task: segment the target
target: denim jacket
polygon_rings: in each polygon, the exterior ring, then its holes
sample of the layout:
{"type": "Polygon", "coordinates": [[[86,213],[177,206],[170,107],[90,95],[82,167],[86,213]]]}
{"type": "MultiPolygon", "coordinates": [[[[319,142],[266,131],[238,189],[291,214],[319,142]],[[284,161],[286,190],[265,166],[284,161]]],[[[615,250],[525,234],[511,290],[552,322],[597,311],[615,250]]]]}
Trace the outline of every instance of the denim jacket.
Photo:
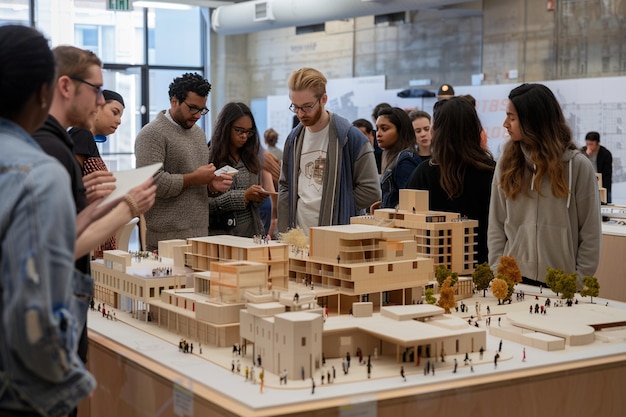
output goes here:
{"type": "Polygon", "coordinates": [[[403,150],[398,155],[396,161],[391,167],[386,169],[381,176],[380,183],[382,194],[381,208],[395,208],[399,203],[399,190],[406,188],[408,180],[414,170],[422,161],[418,154],[409,150],[403,150]]]}
{"type": "Polygon", "coordinates": [[[49,416],[66,415],[95,388],[95,379],[87,371],[77,354],[77,344],[86,319],[88,303],[93,293],[93,280],[74,270],[75,212],[67,171],[53,158],[45,154],[33,139],[21,128],[8,120],[0,119],[0,212],[0,410],[9,413],[16,410],[34,412],[49,416]]]}

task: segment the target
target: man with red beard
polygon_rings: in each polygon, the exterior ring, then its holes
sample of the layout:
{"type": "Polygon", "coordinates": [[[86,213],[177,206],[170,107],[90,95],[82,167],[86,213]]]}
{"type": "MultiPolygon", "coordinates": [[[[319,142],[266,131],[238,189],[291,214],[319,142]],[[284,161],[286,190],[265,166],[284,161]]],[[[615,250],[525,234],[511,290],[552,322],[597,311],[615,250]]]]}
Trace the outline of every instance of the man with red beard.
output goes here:
{"type": "Polygon", "coordinates": [[[290,110],[296,114],[300,122],[288,136],[284,147],[283,162],[279,184],[278,209],[278,231],[283,232],[296,227],[300,228],[308,235],[310,227],[349,224],[351,217],[381,198],[377,169],[372,147],[366,137],[346,119],[324,109],[328,99],[326,92],[326,77],[314,68],[303,68],[292,72],[288,82],[291,103],[290,110]]]}

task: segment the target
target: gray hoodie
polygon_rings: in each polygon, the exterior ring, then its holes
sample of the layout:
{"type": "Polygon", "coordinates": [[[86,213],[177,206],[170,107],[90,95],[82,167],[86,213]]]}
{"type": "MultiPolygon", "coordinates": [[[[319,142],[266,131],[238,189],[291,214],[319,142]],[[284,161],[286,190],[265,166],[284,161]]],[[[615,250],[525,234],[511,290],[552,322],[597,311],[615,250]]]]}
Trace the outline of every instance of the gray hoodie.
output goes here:
{"type": "MultiPolygon", "coordinates": [[[[541,181],[541,197],[531,185],[530,196],[521,193],[515,200],[505,198],[504,194],[498,185],[501,173],[501,163],[497,163],[493,181],[489,215],[488,238],[489,262],[493,270],[496,270],[501,256],[511,256],[516,260],[524,277],[545,283],[546,267],[561,269],[566,273],[578,272],[578,288],[582,287],[582,276],[594,276],[599,262],[601,237],[601,221],[599,191],[593,167],[589,160],[577,150],[567,150],[563,156],[563,162],[566,166],[566,177],[571,193],[565,198],[556,198],[552,195],[550,179],[546,177],[541,181]]],[[[534,171],[527,169],[526,176],[534,176],[534,171]]]]}

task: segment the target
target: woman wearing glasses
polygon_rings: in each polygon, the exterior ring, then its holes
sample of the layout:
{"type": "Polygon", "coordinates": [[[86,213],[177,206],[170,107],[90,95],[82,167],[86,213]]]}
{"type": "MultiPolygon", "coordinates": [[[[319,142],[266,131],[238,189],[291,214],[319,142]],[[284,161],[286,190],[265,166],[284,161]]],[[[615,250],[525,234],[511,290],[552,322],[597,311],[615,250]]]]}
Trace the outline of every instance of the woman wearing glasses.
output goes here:
{"type": "Polygon", "coordinates": [[[494,174],[495,162],[490,152],[481,148],[481,138],[482,126],[475,109],[467,99],[460,97],[455,97],[450,99],[439,101],[434,105],[432,133],[432,159],[417,166],[408,182],[407,189],[429,190],[429,206],[430,210],[460,213],[461,216],[478,221],[477,263],[487,262],[487,226],[492,179],[494,174]]]}
{"type": "Polygon", "coordinates": [[[228,191],[212,193],[209,197],[209,235],[228,234],[245,237],[261,236],[265,234],[259,213],[259,208],[264,201],[273,191],[273,185],[270,174],[264,175],[262,167],[260,141],[253,115],[250,109],[244,103],[227,103],[218,116],[211,139],[209,160],[218,169],[228,165],[239,171],[233,177],[233,183],[228,191]]]}

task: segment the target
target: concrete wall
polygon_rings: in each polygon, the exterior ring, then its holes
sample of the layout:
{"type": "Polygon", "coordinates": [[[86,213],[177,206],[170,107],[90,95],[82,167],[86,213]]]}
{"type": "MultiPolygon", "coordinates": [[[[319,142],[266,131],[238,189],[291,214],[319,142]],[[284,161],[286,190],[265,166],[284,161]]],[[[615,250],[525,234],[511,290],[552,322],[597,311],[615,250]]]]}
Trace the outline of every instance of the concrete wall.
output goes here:
{"type": "Polygon", "coordinates": [[[295,27],[260,32],[244,35],[222,36],[211,33],[211,80],[214,86],[211,96],[213,108],[220,109],[229,101],[240,100],[245,102],[270,95],[287,94],[286,80],[292,71],[303,66],[318,67],[329,78],[335,78],[386,75],[388,89],[407,88],[411,79],[431,79],[433,84],[425,88],[436,89],[443,81],[455,85],[470,85],[472,74],[485,73],[483,84],[515,83],[559,79],[625,75],[626,68],[626,0],[558,0],[555,11],[547,11],[546,0],[482,0],[482,10],[449,9],[407,12],[406,23],[374,25],[373,16],[327,22],[325,32],[295,35],[295,27]],[[510,70],[518,70],[518,78],[509,79],[510,70]]]}

